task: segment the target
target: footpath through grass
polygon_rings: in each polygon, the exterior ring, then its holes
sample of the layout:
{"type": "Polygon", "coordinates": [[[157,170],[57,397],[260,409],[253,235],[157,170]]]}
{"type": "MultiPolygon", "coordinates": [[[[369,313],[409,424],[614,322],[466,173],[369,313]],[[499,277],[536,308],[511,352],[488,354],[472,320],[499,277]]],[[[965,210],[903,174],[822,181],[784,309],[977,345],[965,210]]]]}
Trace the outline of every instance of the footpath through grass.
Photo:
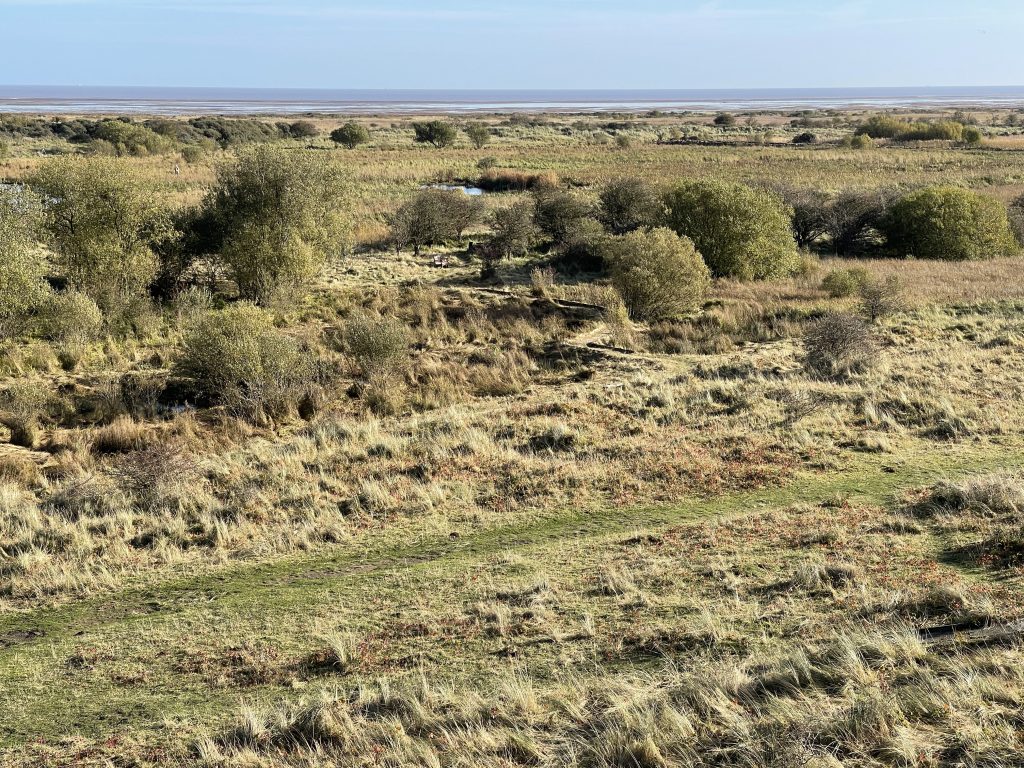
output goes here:
{"type": "MultiPolygon", "coordinates": [[[[131,588],[58,607],[0,616],[0,745],[14,749],[36,740],[51,741],[74,735],[99,740],[125,733],[141,741],[169,742],[181,734],[160,724],[172,721],[205,727],[224,719],[239,703],[240,689],[213,685],[201,675],[192,674],[182,660],[202,655],[207,648],[258,640],[288,652],[309,650],[318,619],[339,616],[344,623],[365,631],[412,612],[427,602],[441,603],[479,563],[511,553],[541,561],[569,550],[588,556],[624,533],[653,532],[690,520],[737,515],[798,503],[816,503],[839,494],[880,506],[891,502],[897,492],[941,478],[1020,466],[1024,454],[1017,444],[913,442],[899,455],[855,455],[846,471],[838,474],[803,474],[785,487],[705,499],[689,498],[672,505],[624,509],[567,509],[481,530],[472,529],[402,541],[384,532],[375,544],[258,564],[243,564],[131,588]]],[[[485,674],[491,660],[471,658],[475,650],[467,645],[464,658],[434,659],[441,672],[485,674]]],[[[282,696],[285,685],[274,682],[245,689],[245,698],[282,696]]]]}

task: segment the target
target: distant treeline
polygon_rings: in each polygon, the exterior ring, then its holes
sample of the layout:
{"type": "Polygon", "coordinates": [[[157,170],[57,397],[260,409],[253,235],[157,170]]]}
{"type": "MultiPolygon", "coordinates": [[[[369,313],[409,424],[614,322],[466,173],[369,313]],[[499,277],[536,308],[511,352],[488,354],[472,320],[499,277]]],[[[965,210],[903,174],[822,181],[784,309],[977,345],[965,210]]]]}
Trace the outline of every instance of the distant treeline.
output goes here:
{"type": "Polygon", "coordinates": [[[112,119],[51,119],[18,115],[0,116],[0,138],[23,137],[41,139],[62,139],[72,143],[85,145],[100,142],[99,150],[105,143],[120,153],[135,154],[151,154],[186,145],[215,145],[224,147],[289,138],[303,138],[317,135],[317,128],[309,121],[283,122],[270,122],[249,118],[199,117],[183,120],[154,118],[136,122],[127,117],[112,119]]]}

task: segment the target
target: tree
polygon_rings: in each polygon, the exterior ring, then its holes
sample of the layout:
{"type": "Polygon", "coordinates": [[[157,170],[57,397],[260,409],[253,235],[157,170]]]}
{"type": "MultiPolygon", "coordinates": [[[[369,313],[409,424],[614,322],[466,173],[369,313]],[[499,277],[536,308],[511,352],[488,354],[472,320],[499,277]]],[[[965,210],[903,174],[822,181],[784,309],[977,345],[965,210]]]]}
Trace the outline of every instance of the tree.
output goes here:
{"type": "Polygon", "coordinates": [[[932,187],[908,194],[894,204],[880,225],[889,246],[898,253],[924,259],[961,260],[977,260],[1016,253],[1019,249],[1010,227],[1006,207],[998,200],[973,191],[952,187],[932,187]]]}
{"type": "Polygon", "coordinates": [[[428,143],[438,148],[444,148],[452,145],[457,141],[458,132],[454,125],[440,120],[412,123],[415,134],[415,142],[420,143],[428,143]]]}
{"type": "Polygon", "coordinates": [[[442,243],[449,240],[460,239],[465,229],[480,220],[483,211],[481,202],[458,190],[425,189],[401,205],[391,217],[391,241],[397,250],[411,246],[418,257],[422,247],[442,243]]]}
{"type": "Polygon", "coordinates": [[[551,241],[557,247],[564,247],[576,240],[584,221],[591,218],[593,212],[589,203],[572,193],[561,190],[543,190],[535,195],[534,223],[551,241]]]}
{"type": "Polygon", "coordinates": [[[603,245],[604,257],[610,268],[612,279],[632,317],[646,322],[676,318],[700,307],[710,283],[710,275],[706,265],[690,240],[679,236],[666,227],[650,230],[639,230],[621,236],[607,238],[603,245]]]}
{"type": "Polygon", "coordinates": [[[690,237],[715,276],[745,279],[763,279],[793,274],[799,267],[800,261],[791,227],[792,213],[778,197],[763,189],[755,189],[741,184],[715,181],[694,181],[681,184],[666,195],[667,223],[678,235],[690,237]]]}
{"type": "Polygon", "coordinates": [[[607,229],[614,234],[620,235],[645,227],[653,227],[660,223],[664,213],[664,204],[657,190],[644,180],[636,178],[626,178],[610,182],[600,193],[600,208],[598,218],[607,229]]]}
{"type": "Polygon", "coordinates": [[[827,230],[827,211],[829,204],[829,198],[825,193],[813,188],[797,187],[780,184],[769,188],[777,195],[793,210],[792,229],[798,248],[809,248],[824,236],[827,230]]]}
{"type": "Polygon", "coordinates": [[[731,127],[736,125],[737,121],[736,117],[734,114],[726,112],[720,112],[715,117],[713,122],[716,126],[725,127],[731,127]]]}
{"type": "Polygon", "coordinates": [[[491,136],[490,129],[481,124],[472,124],[465,129],[465,132],[475,148],[480,149],[490,142],[491,136]]]}
{"type": "Polygon", "coordinates": [[[500,253],[507,257],[522,255],[528,252],[539,235],[539,231],[533,220],[534,205],[531,199],[519,201],[507,207],[495,210],[491,218],[491,226],[494,233],[491,242],[500,253]]]}
{"type": "Polygon", "coordinates": [[[332,131],[330,135],[331,140],[348,148],[353,149],[358,146],[370,142],[370,133],[368,129],[357,123],[353,122],[349,122],[332,131]]]}
{"type": "Polygon", "coordinates": [[[23,331],[34,311],[42,305],[49,293],[45,281],[46,263],[35,241],[36,229],[39,219],[39,201],[25,189],[0,185],[0,298],[0,340],[23,331]]]}
{"type": "Polygon", "coordinates": [[[30,183],[44,198],[44,228],[54,253],[56,265],[72,286],[92,298],[107,315],[122,311],[145,294],[157,271],[154,245],[174,235],[169,210],[129,164],[108,158],[66,158],[51,161],[40,168],[30,183]]]}
{"type": "Polygon", "coordinates": [[[209,226],[204,246],[219,251],[220,258],[229,266],[243,298],[263,304],[280,290],[300,286],[313,276],[329,258],[342,252],[347,246],[350,227],[347,215],[348,181],[340,166],[324,153],[290,151],[268,144],[257,144],[240,151],[237,157],[218,166],[216,183],[205,198],[203,216],[209,226]]]}
{"type": "Polygon", "coordinates": [[[840,194],[822,209],[825,220],[825,232],[829,239],[833,250],[837,255],[846,256],[865,252],[880,245],[881,237],[878,228],[895,196],[894,191],[883,189],[870,191],[846,191],[840,194]]]}

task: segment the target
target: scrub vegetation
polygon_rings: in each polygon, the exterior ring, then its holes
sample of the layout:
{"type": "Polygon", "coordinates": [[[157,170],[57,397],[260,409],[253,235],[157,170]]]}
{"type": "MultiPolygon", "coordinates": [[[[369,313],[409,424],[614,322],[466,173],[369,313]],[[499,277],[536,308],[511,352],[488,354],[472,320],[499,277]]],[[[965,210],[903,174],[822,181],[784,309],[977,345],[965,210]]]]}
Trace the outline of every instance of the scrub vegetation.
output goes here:
{"type": "Polygon", "coordinates": [[[1024,576],[1024,294],[1019,243],[1024,171],[1016,112],[871,114],[842,111],[790,114],[504,115],[449,117],[106,119],[2,116],[0,124],[0,631],[0,761],[2,765],[323,768],[336,765],[663,768],[678,766],[1010,766],[1022,751],[1024,576]]]}

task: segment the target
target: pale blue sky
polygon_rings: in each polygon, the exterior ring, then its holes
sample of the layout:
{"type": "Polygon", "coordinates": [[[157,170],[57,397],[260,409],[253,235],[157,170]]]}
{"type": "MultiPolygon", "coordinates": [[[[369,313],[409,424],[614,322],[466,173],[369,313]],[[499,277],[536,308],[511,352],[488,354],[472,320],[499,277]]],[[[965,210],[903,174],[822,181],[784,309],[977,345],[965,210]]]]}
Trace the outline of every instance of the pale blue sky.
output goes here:
{"type": "Polygon", "coordinates": [[[0,84],[160,85],[353,88],[690,88],[956,85],[1024,85],[1024,2],[1020,0],[830,0],[495,0],[208,0],[0,0],[0,84]]]}

